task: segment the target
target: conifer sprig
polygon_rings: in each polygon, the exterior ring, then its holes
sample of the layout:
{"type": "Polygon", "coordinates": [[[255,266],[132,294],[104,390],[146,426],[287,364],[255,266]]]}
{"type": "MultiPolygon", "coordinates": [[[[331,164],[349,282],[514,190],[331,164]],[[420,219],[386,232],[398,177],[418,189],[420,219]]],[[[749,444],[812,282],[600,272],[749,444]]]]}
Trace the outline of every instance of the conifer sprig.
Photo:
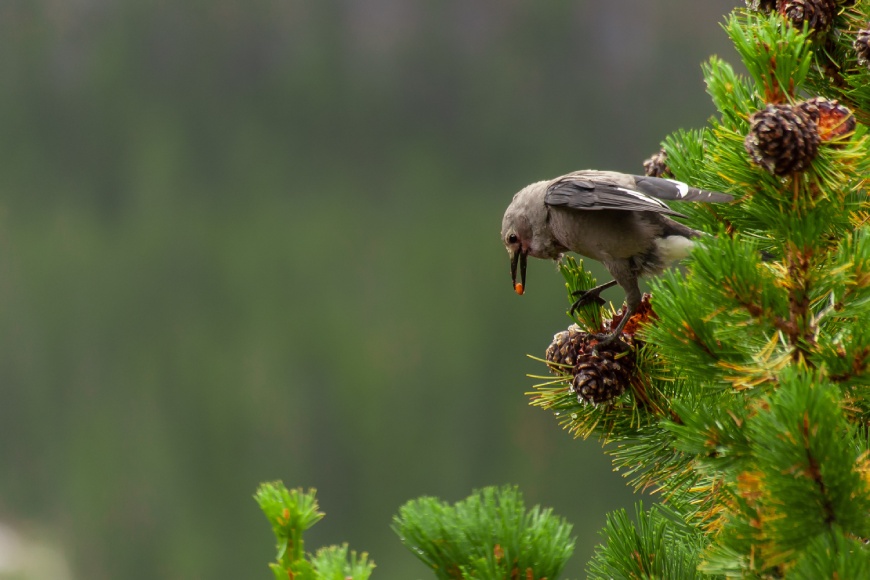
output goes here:
{"type": "Polygon", "coordinates": [[[572,527],[549,510],[536,506],[527,510],[521,494],[515,487],[506,486],[501,488],[489,487],[475,492],[469,497],[452,505],[432,497],[422,497],[411,501],[402,506],[393,521],[393,529],[399,536],[403,544],[432,570],[436,577],[446,580],[460,578],[520,578],[532,580],[556,579],[574,550],[574,539],[570,536],[572,527]]]}
{"type": "Polygon", "coordinates": [[[347,544],[322,548],[315,555],[305,554],[303,534],[324,517],[324,513],[319,511],[315,490],[304,491],[300,489],[289,490],[279,481],[261,484],[255,493],[254,498],[269,521],[277,541],[277,560],[269,566],[277,580],[368,580],[375,566],[364,552],[349,551],[347,544]]]}

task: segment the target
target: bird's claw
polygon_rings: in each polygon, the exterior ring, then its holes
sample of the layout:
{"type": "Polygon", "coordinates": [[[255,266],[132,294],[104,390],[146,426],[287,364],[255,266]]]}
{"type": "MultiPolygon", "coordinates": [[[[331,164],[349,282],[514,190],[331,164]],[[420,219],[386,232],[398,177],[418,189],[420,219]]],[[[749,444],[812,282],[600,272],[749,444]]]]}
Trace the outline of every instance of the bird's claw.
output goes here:
{"type": "Polygon", "coordinates": [[[579,290],[572,293],[572,296],[577,298],[572,304],[569,312],[572,316],[577,309],[588,304],[593,303],[600,305],[604,304],[605,300],[600,297],[600,294],[603,289],[599,287],[588,290],[579,290]]]}
{"type": "Polygon", "coordinates": [[[622,331],[616,332],[617,331],[609,333],[598,333],[593,335],[596,340],[598,345],[605,345],[615,341],[622,342],[623,344],[627,344],[622,339],[622,331]]]}

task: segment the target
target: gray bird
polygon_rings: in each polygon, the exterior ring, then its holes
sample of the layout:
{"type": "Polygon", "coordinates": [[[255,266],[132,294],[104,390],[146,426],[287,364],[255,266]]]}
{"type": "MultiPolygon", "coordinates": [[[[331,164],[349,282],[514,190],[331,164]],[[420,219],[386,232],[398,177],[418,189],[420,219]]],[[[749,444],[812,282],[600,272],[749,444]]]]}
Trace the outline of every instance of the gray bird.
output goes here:
{"type": "Polygon", "coordinates": [[[733,199],[731,195],[693,188],[679,181],[605,171],[585,170],[529,185],[515,194],[504,215],[501,234],[511,260],[511,274],[515,290],[519,295],[525,291],[527,256],[557,260],[563,252],[570,251],[601,262],[615,279],[580,294],[571,311],[590,301],[602,302],[598,294],[617,283],[625,290],[627,310],[618,326],[611,334],[600,336],[599,344],[608,343],[620,336],[624,326],[641,302],[642,296],[638,286],[638,276],[659,274],[670,262],[686,256],[693,244],[692,239],[704,234],[673,220],[667,216],[687,217],[669,208],[662,200],[713,202],[727,202],[733,199]],[[516,281],[518,265],[520,270],[520,284],[516,281]]]}

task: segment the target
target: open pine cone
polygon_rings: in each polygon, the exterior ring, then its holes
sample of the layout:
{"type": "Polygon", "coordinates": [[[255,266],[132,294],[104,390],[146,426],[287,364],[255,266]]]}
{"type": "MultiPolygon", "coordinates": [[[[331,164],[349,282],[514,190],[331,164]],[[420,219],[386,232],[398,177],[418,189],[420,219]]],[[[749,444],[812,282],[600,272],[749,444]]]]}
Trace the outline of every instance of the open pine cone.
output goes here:
{"type": "Polygon", "coordinates": [[[577,395],[579,401],[597,404],[609,402],[624,393],[630,382],[632,373],[635,367],[635,354],[633,349],[620,341],[614,341],[595,350],[591,349],[578,354],[578,358],[574,371],[574,377],[572,382],[571,391],[577,395]]]}
{"type": "Polygon", "coordinates": [[[667,177],[672,175],[667,164],[667,152],[662,147],[662,149],[643,162],[644,172],[645,176],[658,177],[667,177]]]}
{"type": "Polygon", "coordinates": [[[788,19],[796,27],[801,29],[806,23],[811,31],[824,32],[830,28],[838,12],[838,6],[836,0],[779,0],[778,4],[780,13],[788,19]]]}
{"type": "Polygon", "coordinates": [[[836,100],[829,100],[823,97],[815,97],[800,103],[796,106],[806,113],[816,124],[821,141],[829,141],[850,133],[855,130],[857,121],[851,111],[836,100]]]}
{"type": "MultiPolygon", "coordinates": [[[[576,324],[556,334],[546,351],[545,358],[550,369],[554,374],[572,377],[571,392],[575,394],[580,402],[598,404],[609,402],[624,393],[629,386],[636,365],[635,340],[634,334],[639,326],[655,316],[650,304],[650,294],[645,294],[641,304],[623,330],[622,339],[601,345],[595,335],[585,332],[576,324]]],[[[612,331],[620,322],[623,310],[605,323],[605,329],[612,331]]]]}
{"type": "MultiPolygon", "coordinates": [[[[644,293],[640,305],[626,324],[622,331],[624,336],[628,335],[633,338],[638,328],[642,325],[646,323],[651,319],[655,319],[656,315],[652,308],[650,300],[651,296],[649,293],[644,293]]],[[[625,307],[622,307],[605,326],[611,331],[615,329],[621,321],[625,311],[625,307]]]]}
{"type": "Polygon", "coordinates": [[[820,139],[818,127],[809,114],[800,108],[786,104],[770,104],[764,109],[756,112],[750,118],[750,130],[745,139],[744,146],[754,162],[764,167],[773,174],[781,176],[806,169],[816,156],[820,139]]]}
{"type": "Polygon", "coordinates": [[[546,351],[545,358],[548,362],[548,366],[555,374],[571,374],[576,363],[578,355],[586,350],[589,346],[591,335],[581,330],[578,325],[574,324],[567,329],[554,335],[552,342],[546,351]]]}
{"type": "Polygon", "coordinates": [[[776,9],[777,0],[746,0],[746,4],[748,9],[765,12],[770,12],[776,9]]]}
{"type": "Polygon", "coordinates": [[[556,334],[546,353],[546,359],[551,370],[556,374],[573,377],[571,391],[577,395],[579,401],[597,404],[608,402],[624,393],[630,382],[635,365],[635,354],[632,346],[620,341],[614,341],[605,345],[599,345],[595,335],[584,332],[577,325],[573,325],[566,330],[556,334]]]}

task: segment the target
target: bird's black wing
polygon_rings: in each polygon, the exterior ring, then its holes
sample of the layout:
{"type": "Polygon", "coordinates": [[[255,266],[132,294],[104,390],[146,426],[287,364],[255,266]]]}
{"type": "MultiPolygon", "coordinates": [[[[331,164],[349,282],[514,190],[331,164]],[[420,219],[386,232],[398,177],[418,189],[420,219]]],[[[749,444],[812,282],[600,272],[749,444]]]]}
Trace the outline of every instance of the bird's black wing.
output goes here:
{"type": "Polygon", "coordinates": [[[678,201],[711,202],[728,202],[733,200],[733,196],[723,193],[694,188],[680,181],[646,176],[632,176],[638,191],[659,199],[678,201]]]}
{"type": "Polygon", "coordinates": [[[564,207],[586,211],[609,210],[654,212],[681,217],[685,216],[669,208],[664,202],[642,191],[637,187],[628,187],[609,180],[591,179],[580,176],[564,176],[550,185],[545,196],[545,204],[549,206],[564,207]]]}

